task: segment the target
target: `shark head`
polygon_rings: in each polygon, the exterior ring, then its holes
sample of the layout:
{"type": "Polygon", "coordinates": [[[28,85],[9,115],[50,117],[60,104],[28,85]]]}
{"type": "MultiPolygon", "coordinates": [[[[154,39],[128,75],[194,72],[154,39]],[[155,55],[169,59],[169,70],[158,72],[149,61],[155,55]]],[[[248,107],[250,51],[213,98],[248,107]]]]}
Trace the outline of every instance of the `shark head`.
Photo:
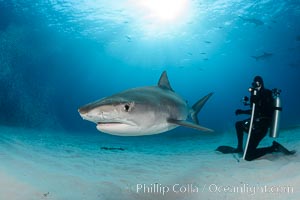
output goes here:
{"type": "Polygon", "coordinates": [[[86,120],[93,122],[97,124],[97,129],[103,132],[112,134],[117,133],[120,135],[124,134],[126,135],[129,133],[134,133],[140,130],[139,125],[139,121],[136,117],[136,105],[135,100],[122,97],[123,96],[113,96],[104,98],[94,102],[88,104],[78,109],[81,117],[86,120]]]}
{"type": "MultiPolygon", "coordinates": [[[[153,95],[162,93],[167,96],[169,92],[151,85],[148,87],[136,88],[130,89],[85,105],[77,110],[83,119],[93,122],[97,124],[97,129],[102,132],[122,136],[131,136],[155,134],[165,131],[169,129],[169,125],[166,120],[170,115],[170,113],[162,111],[161,107],[157,105],[162,105],[160,96],[153,95]]],[[[175,111],[175,114],[179,112],[175,111]]]]}

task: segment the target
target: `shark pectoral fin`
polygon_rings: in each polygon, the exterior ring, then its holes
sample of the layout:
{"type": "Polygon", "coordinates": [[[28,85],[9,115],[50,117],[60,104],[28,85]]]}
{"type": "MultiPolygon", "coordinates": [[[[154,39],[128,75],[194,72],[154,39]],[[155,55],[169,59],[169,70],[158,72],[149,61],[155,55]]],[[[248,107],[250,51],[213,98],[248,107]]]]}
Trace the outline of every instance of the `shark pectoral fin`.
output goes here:
{"type": "Polygon", "coordinates": [[[201,131],[210,132],[214,132],[213,130],[205,127],[203,127],[197,124],[190,122],[182,120],[168,119],[168,122],[174,124],[181,126],[185,126],[186,127],[196,129],[201,131]]]}

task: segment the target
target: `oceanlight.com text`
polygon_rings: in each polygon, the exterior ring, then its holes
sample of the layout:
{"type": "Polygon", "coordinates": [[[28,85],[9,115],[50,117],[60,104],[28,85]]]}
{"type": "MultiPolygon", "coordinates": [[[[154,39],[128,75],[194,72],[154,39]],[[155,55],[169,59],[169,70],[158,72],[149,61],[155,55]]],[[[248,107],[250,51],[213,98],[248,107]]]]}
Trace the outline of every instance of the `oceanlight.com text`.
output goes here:
{"type": "Polygon", "coordinates": [[[211,185],[204,185],[204,187],[203,191],[207,191],[213,193],[243,193],[247,194],[254,195],[257,193],[279,193],[277,194],[284,193],[291,194],[294,192],[294,188],[291,186],[280,186],[260,185],[252,186],[248,184],[241,184],[237,186],[223,185],[213,184],[209,184],[211,185]]]}

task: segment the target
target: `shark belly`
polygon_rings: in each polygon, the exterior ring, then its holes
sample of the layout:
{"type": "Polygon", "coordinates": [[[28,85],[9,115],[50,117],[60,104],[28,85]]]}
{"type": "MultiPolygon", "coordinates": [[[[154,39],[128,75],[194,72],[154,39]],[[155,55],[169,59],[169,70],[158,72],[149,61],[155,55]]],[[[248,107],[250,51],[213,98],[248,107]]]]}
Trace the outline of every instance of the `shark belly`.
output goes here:
{"type": "Polygon", "coordinates": [[[151,126],[146,128],[144,127],[135,127],[129,126],[125,124],[98,124],[96,128],[100,131],[106,133],[113,135],[122,136],[135,136],[152,135],[162,133],[173,129],[179,126],[177,125],[176,125],[165,122],[166,123],[154,124],[151,126]]]}

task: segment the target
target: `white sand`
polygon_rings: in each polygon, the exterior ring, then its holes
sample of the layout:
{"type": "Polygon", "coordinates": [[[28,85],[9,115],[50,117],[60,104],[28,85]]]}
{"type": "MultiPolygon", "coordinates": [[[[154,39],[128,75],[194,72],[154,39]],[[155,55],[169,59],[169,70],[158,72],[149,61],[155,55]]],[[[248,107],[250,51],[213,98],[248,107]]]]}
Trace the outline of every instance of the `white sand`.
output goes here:
{"type": "MultiPolygon", "coordinates": [[[[298,154],[291,156],[284,156],[278,153],[266,156],[251,162],[244,161],[237,156],[220,154],[213,151],[218,145],[232,145],[235,141],[234,133],[227,133],[230,137],[213,136],[210,139],[190,136],[178,138],[171,137],[134,139],[132,143],[127,139],[118,141],[118,138],[101,137],[97,134],[85,136],[57,133],[34,131],[1,127],[0,144],[0,200],[30,200],[41,199],[64,200],[85,200],[154,199],[263,199],[300,199],[300,158],[298,154]],[[101,146],[116,147],[124,147],[125,151],[114,150],[116,151],[100,150],[101,146]],[[146,188],[138,189],[145,184],[146,188]]],[[[283,131],[278,141],[286,146],[299,152],[300,139],[299,130],[283,131]]],[[[267,145],[271,143],[271,139],[265,139],[261,145],[267,145]]]]}

